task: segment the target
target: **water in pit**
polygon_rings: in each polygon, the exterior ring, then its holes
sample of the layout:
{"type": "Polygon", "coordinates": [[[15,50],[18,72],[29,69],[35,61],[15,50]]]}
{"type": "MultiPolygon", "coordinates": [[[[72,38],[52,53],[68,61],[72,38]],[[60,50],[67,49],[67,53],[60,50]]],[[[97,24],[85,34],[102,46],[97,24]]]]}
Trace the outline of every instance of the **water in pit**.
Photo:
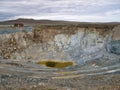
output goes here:
{"type": "Polygon", "coordinates": [[[62,62],[58,61],[60,62],[56,61],[50,61],[52,60],[48,61],[50,60],[46,61],[39,61],[38,64],[43,65],[48,67],[57,68],[63,68],[71,66],[75,65],[74,64],[73,62],[62,62]]]}
{"type": "Polygon", "coordinates": [[[21,30],[23,30],[27,32],[31,32],[32,31],[32,27],[30,26],[25,26],[21,28],[11,28],[13,27],[9,28],[0,28],[0,35],[3,34],[10,34],[18,32],[21,30]]]}

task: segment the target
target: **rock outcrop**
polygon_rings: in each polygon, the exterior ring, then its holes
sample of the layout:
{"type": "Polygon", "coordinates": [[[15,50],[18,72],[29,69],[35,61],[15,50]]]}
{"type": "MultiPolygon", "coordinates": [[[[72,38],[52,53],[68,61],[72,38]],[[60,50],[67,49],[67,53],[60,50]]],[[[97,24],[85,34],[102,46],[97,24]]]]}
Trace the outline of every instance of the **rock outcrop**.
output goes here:
{"type": "Polygon", "coordinates": [[[1,58],[9,58],[21,60],[30,60],[34,61],[43,60],[51,60],[49,59],[56,60],[60,60],[73,61],[80,64],[81,63],[83,63],[89,60],[93,60],[97,59],[102,58],[107,55],[108,58],[109,56],[109,54],[116,55],[120,55],[120,38],[119,34],[120,32],[119,28],[120,26],[95,26],[90,26],[82,27],[78,25],[51,25],[53,26],[45,25],[41,26],[35,26],[33,32],[26,32],[22,31],[12,34],[4,35],[0,35],[0,54],[1,58]]]}
{"type": "Polygon", "coordinates": [[[30,45],[30,42],[32,38],[30,33],[29,35],[28,33],[24,31],[21,31],[16,33],[10,34],[4,34],[0,35],[0,43],[1,41],[0,46],[0,55],[2,58],[9,59],[14,56],[15,52],[20,52],[24,51],[24,49],[30,45]]]}

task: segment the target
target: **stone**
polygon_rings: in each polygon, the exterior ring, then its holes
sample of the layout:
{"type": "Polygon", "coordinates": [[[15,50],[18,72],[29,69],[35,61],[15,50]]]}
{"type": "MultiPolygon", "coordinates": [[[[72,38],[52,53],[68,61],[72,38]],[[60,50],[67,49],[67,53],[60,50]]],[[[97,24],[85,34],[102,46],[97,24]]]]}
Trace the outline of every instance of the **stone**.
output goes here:
{"type": "Polygon", "coordinates": [[[117,54],[120,55],[120,40],[113,40],[115,41],[111,41],[111,48],[110,49],[111,53],[117,54]]]}

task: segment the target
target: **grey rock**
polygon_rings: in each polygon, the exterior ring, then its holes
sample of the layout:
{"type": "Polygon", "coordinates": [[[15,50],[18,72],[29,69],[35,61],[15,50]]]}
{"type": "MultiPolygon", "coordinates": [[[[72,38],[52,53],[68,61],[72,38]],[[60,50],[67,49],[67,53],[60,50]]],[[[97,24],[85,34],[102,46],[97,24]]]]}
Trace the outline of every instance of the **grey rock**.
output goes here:
{"type": "Polygon", "coordinates": [[[117,54],[120,55],[120,40],[114,40],[116,41],[111,41],[111,50],[110,48],[111,53],[117,54]]]}

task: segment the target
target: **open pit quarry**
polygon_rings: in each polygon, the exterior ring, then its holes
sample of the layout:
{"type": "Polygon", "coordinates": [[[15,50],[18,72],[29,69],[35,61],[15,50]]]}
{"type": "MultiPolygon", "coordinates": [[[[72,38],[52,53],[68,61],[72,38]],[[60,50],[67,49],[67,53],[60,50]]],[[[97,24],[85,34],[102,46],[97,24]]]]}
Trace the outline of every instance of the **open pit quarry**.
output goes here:
{"type": "Polygon", "coordinates": [[[6,34],[0,34],[0,90],[120,90],[120,25],[111,25],[107,24],[98,25],[100,24],[92,25],[81,25],[41,25],[33,26],[32,31],[25,31],[24,29],[20,29],[18,32],[6,34]]]}

